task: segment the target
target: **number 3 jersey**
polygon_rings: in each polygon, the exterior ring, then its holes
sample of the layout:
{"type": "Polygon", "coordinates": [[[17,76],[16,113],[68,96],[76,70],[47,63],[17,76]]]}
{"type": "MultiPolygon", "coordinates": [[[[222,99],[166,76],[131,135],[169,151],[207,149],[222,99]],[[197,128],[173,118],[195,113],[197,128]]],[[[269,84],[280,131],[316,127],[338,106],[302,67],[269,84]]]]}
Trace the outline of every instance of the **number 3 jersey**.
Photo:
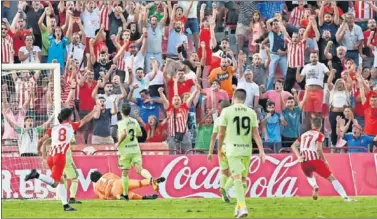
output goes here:
{"type": "Polygon", "coordinates": [[[320,158],[317,151],[317,143],[321,143],[322,144],[325,138],[323,134],[319,131],[315,130],[310,130],[301,135],[297,140],[300,144],[300,153],[304,160],[305,161],[315,160],[319,160],[320,158]]]}
{"type": "Polygon", "coordinates": [[[49,152],[49,156],[54,156],[60,154],[64,155],[66,154],[68,149],[69,149],[70,143],[74,135],[74,132],[80,128],[80,122],[72,122],[68,123],[63,123],[56,126],[48,130],[47,133],[51,138],[51,146],[49,152]]]}
{"type": "Polygon", "coordinates": [[[124,131],[126,132],[126,136],[121,143],[120,141],[119,143],[118,150],[119,154],[141,154],[140,148],[138,143],[137,136],[141,134],[141,129],[139,124],[136,119],[134,119],[130,117],[126,117],[119,121],[118,124],[118,138],[120,137],[122,132],[124,131]]]}
{"type": "Polygon", "coordinates": [[[221,126],[225,126],[226,128],[225,137],[224,142],[226,146],[226,156],[251,156],[252,152],[252,128],[258,128],[257,116],[254,110],[250,109],[246,105],[242,104],[235,104],[228,107],[223,110],[220,117],[219,124],[221,126]]]}

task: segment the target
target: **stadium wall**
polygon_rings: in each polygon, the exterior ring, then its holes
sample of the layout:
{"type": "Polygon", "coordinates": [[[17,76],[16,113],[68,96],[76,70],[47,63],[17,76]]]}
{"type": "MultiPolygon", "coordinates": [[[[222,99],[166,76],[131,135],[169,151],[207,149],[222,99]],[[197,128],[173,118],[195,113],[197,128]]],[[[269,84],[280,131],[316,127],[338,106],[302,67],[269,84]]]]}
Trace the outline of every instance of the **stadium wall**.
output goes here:
{"type": "MultiPolygon", "coordinates": [[[[208,162],[206,155],[171,156],[159,155],[149,155],[143,157],[143,165],[155,176],[163,176],[167,178],[166,182],[160,185],[160,198],[177,198],[198,197],[211,198],[220,197],[219,190],[219,170],[216,157],[212,162],[208,162]]],[[[290,154],[267,155],[266,163],[262,164],[257,156],[252,157],[249,170],[247,197],[278,197],[311,196],[312,191],[295,158],[290,154]]],[[[366,196],[377,195],[377,154],[364,153],[360,154],[326,154],[327,159],[334,174],[343,185],[348,194],[354,196],[366,196]]],[[[53,198],[56,191],[37,180],[24,183],[23,179],[31,168],[43,169],[39,158],[25,158],[16,157],[3,160],[2,179],[2,198],[53,198]],[[9,169],[16,162],[34,164],[27,169],[9,169]]],[[[112,172],[120,175],[120,171],[117,166],[117,156],[75,156],[74,158],[79,174],[79,190],[76,198],[81,199],[91,199],[95,198],[91,181],[89,176],[91,171],[98,170],[103,173],[112,172]]],[[[330,183],[317,177],[320,189],[320,196],[337,196],[330,183]]],[[[151,187],[134,191],[140,194],[154,194],[151,187]]],[[[130,178],[141,179],[135,172],[131,171],[130,178]]]]}

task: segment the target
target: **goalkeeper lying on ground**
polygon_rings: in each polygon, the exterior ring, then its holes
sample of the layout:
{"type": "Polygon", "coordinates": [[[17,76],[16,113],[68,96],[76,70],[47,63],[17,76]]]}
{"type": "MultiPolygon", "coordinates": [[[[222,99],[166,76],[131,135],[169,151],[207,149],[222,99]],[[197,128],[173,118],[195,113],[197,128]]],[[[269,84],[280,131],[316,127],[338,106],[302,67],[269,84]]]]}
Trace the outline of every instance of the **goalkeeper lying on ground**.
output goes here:
{"type": "MultiPolygon", "coordinates": [[[[103,175],[98,171],[95,171],[90,174],[90,178],[94,185],[93,185],[95,193],[100,199],[105,200],[119,200],[120,196],[123,192],[122,182],[120,177],[112,173],[107,173],[103,175]]],[[[129,190],[133,190],[139,188],[145,187],[151,185],[151,180],[147,179],[141,180],[135,180],[129,179],[129,190]]],[[[128,193],[130,199],[133,200],[157,199],[158,195],[156,194],[144,196],[131,192],[128,193]]],[[[161,178],[160,182],[164,182],[166,178],[161,178]]],[[[158,192],[158,186],[153,189],[158,192]]]]}

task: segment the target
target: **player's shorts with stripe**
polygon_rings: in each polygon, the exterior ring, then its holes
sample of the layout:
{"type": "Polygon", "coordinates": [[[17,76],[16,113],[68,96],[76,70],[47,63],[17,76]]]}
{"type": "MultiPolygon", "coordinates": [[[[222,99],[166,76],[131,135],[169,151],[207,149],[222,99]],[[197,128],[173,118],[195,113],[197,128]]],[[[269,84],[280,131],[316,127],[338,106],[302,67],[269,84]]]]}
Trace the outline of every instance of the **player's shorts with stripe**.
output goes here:
{"type": "Polygon", "coordinates": [[[218,157],[219,164],[220,170],[225,170],[229,169],[228,157],[227,159],[226,155],[223,160],[218,157]]]}
{"type": "Polygon", "coordinates": [[[48,156],[47,161],[47,163],[51,171],[51,177],[56,181],[60,181],[63,175],[63,173],[66,163],[66,156],[63,154],[57,154],[54,156],[48,156]]]}
{"type": "Polygon", "coordinates": [[[141,154],[137,153],[132,153],[134,154],[120,154],[119,157],[118,164],[119,168],[123,170],[126,169],[126,170],[131,168],[133,165],[137,164],[142,165],[142,158],[141,154]]]}
{"type": "Polygon", "coordinates": [[[301,167],[303,171],[307,177],[311,177],[313,176],[313,172],[315,172],[322,177],[327,178],[332,174],[330,170],[326,164],[321,160],[309,160],[311,161],[306,161],[301,163],[301,167]]]}
{"type": "Polygon", "coordinates": [[[231,175],[242,175],[242,177],[247,177],[250,163],[250,156],[228,156],[227,159],[228,159],[229,169],[231,173],[231,175]]]}

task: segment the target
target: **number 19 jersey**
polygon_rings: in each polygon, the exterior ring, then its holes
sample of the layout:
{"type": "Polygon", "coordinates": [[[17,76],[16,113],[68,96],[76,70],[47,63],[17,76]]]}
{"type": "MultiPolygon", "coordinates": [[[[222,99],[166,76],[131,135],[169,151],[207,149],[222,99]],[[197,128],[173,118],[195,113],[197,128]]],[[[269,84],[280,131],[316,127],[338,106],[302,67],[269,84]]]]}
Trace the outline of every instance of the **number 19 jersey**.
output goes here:
{"type": "Polygon", "coordinates": [[[255,111],[249,108],[243,104],[235,104],[224,109],[223,108],[220,118],[219,126],[225,126],[226,128],[224,143],[226,144],[226,156],[251,156],[252,152],[252,128],[258,128],[258,124],[257,117],[255,111]]]}
{"type": "Polygon", "coordinates": [[[118,124],[118,138],[124,129],[127,135],[125,139],[121,142],[119,144],[118,148],[118,152],[121,154],[141,154],[141,151],[138,143],[137,136],[139,134],[141,134],[141,129],[139,124],[136,119],[134,119],[130,117],[126,117],[119,121],[118,124]]]}

